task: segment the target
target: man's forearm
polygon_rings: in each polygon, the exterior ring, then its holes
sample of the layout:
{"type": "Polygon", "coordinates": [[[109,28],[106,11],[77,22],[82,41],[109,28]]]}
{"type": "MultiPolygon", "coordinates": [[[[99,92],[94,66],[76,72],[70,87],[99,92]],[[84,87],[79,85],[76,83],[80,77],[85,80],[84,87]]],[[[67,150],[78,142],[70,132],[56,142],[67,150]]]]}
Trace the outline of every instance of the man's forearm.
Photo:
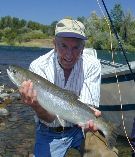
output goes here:
{"type": "Polygon", "coordinates": [[[43,120],[49,123],[53,122],[55,120],[56,116],[50,113],[43,108],[37,103],[35,103],[35,104],[31,106],[35,111],[36,112],[38,117],[43,120]]]}

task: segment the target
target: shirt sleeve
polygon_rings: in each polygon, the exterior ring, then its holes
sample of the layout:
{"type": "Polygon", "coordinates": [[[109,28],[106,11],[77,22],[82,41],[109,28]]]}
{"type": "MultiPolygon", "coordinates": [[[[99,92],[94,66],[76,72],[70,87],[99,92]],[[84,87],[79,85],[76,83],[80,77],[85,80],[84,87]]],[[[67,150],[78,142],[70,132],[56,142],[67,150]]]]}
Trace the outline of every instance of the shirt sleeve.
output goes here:
{"type": "Polygon", "coordinates": [[[29,67],[29,70],[39,75],[48,80],[52,82],[50,78],[54,77],[53,76],[52,72],[53,70],[53,65],[52,61],[53,59],[54,49],[44,55],[42,56],[41,56],[32,62],[29,67]]]}
{"type": "Polygon", "coordinates": [[[87,104],[91,106],[91,105],[97,107],[99,107],[100,96],[100,92],[101,76],[101,65],[99,61],[97,63],[92,65],[93,66],[90,66],[85,75],[85,76],[82,88],[80,94],[80,99],[82,102],[87,104]]]}
{"type": "Polygon", "coordinates": [[[42,70],[41,65],[40,66],[37,62],[36,64],[37,61],[34,61],[30,64],[29,69],[29,70],[45,78],[46,79],[47,79],[47,75],[46,75],[45,71],[42,70]]]}

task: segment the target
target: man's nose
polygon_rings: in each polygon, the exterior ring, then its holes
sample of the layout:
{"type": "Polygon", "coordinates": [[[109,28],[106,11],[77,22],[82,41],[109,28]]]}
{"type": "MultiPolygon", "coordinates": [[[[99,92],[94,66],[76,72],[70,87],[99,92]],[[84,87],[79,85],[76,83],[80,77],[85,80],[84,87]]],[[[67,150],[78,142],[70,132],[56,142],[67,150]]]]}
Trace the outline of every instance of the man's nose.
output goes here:
{"type": "Polygon", "coordinates": [[[71,58],[72,56],[72,49],[71,48],[67,48],[66,57],[71,58]]]}

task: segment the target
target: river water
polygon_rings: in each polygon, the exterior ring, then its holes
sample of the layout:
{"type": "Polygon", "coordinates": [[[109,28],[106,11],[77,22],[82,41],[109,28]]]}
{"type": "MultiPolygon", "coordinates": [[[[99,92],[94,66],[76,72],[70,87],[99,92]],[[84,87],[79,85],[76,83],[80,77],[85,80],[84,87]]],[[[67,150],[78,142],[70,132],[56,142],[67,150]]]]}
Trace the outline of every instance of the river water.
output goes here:
{"type": "MultiPolygon", "coordinates": [[[[29,48],[21,47],[23,48],[15,47],[9,47],[1,46],[0,49],[0,85],[4,84],[10,87],[14,87],[14,86],[8,78],[6,70],[10,64],[15,64],[28,68],[30,63],[35,59],[40,56],[46,53],[52,49],[38,48],[29,48]]],[[[120,137],[118,139],[117,147],[119,150],[119,156],[122,157],[130,157],[131,155],[131,149],[128,142],[127,142],[126,138],[120,137]]],[[[113,60],[110,58],[112,58],[110,53],[107,53],[102,51],[98,51],[98,58],[106,60],[113,60]]],[[[125,60],[122,53],[116,53],[115,56],[116,61],[123,64],[126,64],[125,60]]],[[[130,61],[131,61],[135,60],[135,53],[131,53],[129,56],[129,54],[127,55],[129,60],[130,61]]],[[[24,119],[26,118],[25,112],[23,111],[19,116],[24,119]],[[25,115],[20,115],[23,114],[25,115]]],[[[29,128],[30,129],[31,120],[30,122],[28,121],[27,125],[25,126],[29,125],[28,129],[29,128]]],[[[27,151],[31,151],[32,147],[32,146],[28,148],[31,149],[27,151]]],[[[8,133],[10,137],[11,132],[10,134],[9,128],[8,133]]],[[[19,134],[18,136],[23,138],[23,136],[19,134]]],[[[4,157],[8,157],[8,155],[3,155],[4,157]]],[[[3,136],[1,132],[0,131],[0,136],[3,136]]],[[[18,113],[18,111],[14,111],[14,113],[18,113]]],[[[23,131],[23,133],[25,137],[26,132],[24,133],[23,131]]],[[[12,156],[10,157],[14,156],[10,154],[9,157],[12,156]]],[[[31,139],[34,138],[34,136],[32,136],[31,139]]],[[[0,146],[0,150],[2,149],[3,149],[3,147],[1,148],[0,146]]],[[[2,155],[1,152],[2,151],[0,151],[0,155],[2,155]]],[[[4,141],[2,144],[5,145],[4,141]]],[[[12,138],[11,140],[15,142],[12,138]]],[[[24,148],[26,149],[26,144],[24,148]]],[[[33,130],[30,132],[33,133],[33,130]]],[[[13,153],[13,150],[10,151],[13,153]]],[[[27,118],[25,122],[26,122],[28,118],[27,118]]],[[[17,128],[15,131],[17,132],[17,128]]],[[[11,122],[11,117],[10,120],[11,122]]],[[[24,110],[24,108],[22,109],[24,110]]]]}
{"type": "Polygon", "coordinates": [[[0,49],[0,84],[4,83],[4,84],[8,85],[12,85],[12,84],[9,80],[7,76],[7,74],[6,69],[7,69],[9,65],[14,64],[19,65],[23,67],[28,68],[30,63],[35,59],[40,56],[44,54],[50,50],[52,49],[47,48],[49,49],[41,48],[26,48],[20,47],[22,48],[16,47],[9,47],[1,46],[0,49]]]}

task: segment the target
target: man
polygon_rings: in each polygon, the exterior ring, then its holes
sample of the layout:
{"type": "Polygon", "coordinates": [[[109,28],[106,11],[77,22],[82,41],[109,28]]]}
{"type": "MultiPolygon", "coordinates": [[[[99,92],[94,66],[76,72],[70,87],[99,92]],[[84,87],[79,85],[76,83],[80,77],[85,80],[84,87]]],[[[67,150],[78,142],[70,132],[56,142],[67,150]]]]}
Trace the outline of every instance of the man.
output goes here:
{"type": "MultiPolygon", "coordinates": [[[[93,56],[86,53],[84,48],[85,44],[86,37],[84,31],[84,25],[80,22],[76,20],[64,19],[57,23],[55,33],[55,37],[54,42],[55,48],[46,54],[33,61],[30,66],[30,70],[40,75],[55,84],[74,93],[78,96],[80,100],[88,105],[99,106],[100,85],[101,75],[101,66],[99,61],[93,56]]],[[[80,151],[82,142],[84,138],[84,134],[82,130],[81,126],[77,126],[54,115],[43,109],[37,101],[36,96],[36,92],[33,88],[33,83],[29,80],[24,82],[20,88],[20,94],[21,92],[23,102],[27,104],[32,107],[35,111],[37,116],[36,117],[37,124],[36,133],[36,138],[34,154],[37,157],[64,157],[68,149],[72,147],[80,151]],[[65,125],[64,129],[61,125],[61,121],[65,125]]],[[[86,123],[85,129],[96,132],[97,128],[91,120],[86,123]]],[[[101,112],[93,108],[93,112],[95,113],[95,116],[100,116],[101,112]]]]}

